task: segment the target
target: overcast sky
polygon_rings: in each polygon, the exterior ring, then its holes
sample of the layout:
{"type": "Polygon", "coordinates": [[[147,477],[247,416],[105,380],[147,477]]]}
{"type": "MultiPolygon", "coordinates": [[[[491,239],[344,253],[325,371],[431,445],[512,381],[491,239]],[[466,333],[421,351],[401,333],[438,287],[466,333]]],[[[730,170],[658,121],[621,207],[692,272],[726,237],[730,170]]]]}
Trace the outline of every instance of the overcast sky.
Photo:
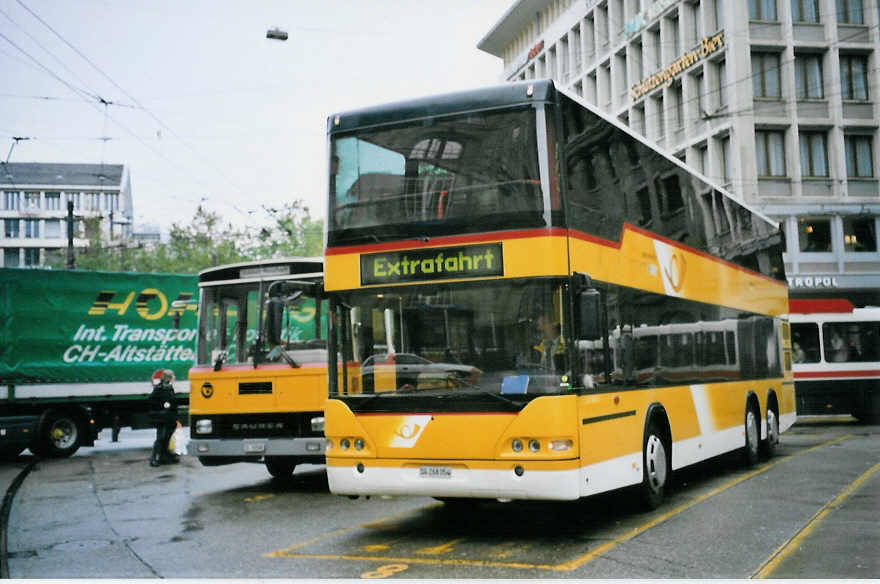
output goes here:
{"type": "Polygon", "coordinates": [[[165,232],[172,222],[189,220],[202,199],[226,220],[239,224],[260,219],[262,206],[271,207],[292,199],[304,199],[314,216],[323,218],[326,183],[326,117],[333,113],[380,103],[500,82],[502,60],[477,50],[476,45],[511,5],[511,0],[6,0],[0,3],[0,154],[4,161],[15,136],[32,138],[15,145],[10,162],[124,163],[130,167],[136,223],[158,224],[165,232]],[[287,42],[266,39],[266,30],[277,27],[290,33],[287,42]]]}

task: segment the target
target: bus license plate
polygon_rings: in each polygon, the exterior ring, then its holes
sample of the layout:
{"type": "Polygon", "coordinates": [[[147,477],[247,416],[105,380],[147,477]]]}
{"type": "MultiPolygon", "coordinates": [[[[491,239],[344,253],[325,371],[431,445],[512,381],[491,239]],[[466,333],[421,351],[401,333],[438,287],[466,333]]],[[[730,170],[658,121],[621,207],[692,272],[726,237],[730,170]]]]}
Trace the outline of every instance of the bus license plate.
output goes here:
{"type": "Polygon", "coordinates": [[[265,443],[248,443],[244,445],[244,452],[249,453],[260,453],[264,452],[266,447],[265,443]]]}
{"type": "Polygon", "coordinates": [[[422,478],[452,478],[452,467],[434,466],[423,466],[419,468],[419,476],[422,478]]]}

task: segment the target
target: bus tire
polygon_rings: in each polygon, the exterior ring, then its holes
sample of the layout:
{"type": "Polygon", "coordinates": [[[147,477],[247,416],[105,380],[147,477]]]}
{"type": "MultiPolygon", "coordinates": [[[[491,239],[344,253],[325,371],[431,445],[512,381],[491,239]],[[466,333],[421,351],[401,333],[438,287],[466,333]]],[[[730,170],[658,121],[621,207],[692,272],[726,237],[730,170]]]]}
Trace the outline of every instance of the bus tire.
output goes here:
{"type": "Polygon", "coordinates": [[[642,506],[647,510],[654,510],[663,503],[665,488],[668,483],[671,469],[670,460],[670,454],[664,440],[664,434],[657,423],[653,420],[648,424],[643,441],[643,479],[640,489],[640,497],[642,506]]]}
{"type": "Polygon", "coordinates": [[[743,461],[747,467],[752,467],[759,461],[760,437],[760,416],[752,400],[748,400],[745,412],[744,421],[745,445],[743,451],[743,461]]]}
{"type": "Polygon", "coordinates": [[[288,457],[266,457],[265,462],[266,468],[270,475],[276,478],[287,478],[291,477],[296,466],[296,460],[288,457]]]}
{"type": "Polygon", "coordinates": [[[42,416],[38,425],[38,436],[31,449],[39,456],[45,458],[61,458],[71,456],[78,450],[84,439],[84,429],[80,420],[73,412],[62,410],[48,410],[42,416]]]}
{"type": "Polygon", "coordinates": [[[776,407],[775,400],[768,402],[766,417],[766,438],[761,443],[761,454],[763,458],[768,459],[772,458],[777,452],[780,439],[778,411],[776,407]]]}

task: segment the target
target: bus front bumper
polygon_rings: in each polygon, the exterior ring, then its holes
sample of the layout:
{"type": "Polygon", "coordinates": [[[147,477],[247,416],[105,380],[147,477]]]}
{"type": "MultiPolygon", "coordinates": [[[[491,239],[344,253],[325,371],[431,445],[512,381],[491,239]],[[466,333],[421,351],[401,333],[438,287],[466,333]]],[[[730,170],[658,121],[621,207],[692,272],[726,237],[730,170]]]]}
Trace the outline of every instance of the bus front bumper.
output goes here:
{"type": "Polygon", "coordinates": [[[233,457],[258,459],[264,456],[282,456],[315,457],[323,459],[325,448],[325,440],[322,436],[308,438],[262,438],[210,439],[194,438],[190,440],[187,446],[187,454],[201,458],[212,457],[233,457]]]}
{"type": "Polygon", "coordinates": [[[557,470],[530,470],[527,465],[514,465],[507,469],[478,469],[457,463],[448,467],[441,462],[422,465],[384,466],[360,463],[348,460],[328,460],[327,471],[330,490],[333,494],[353,496],[365,495],[380,496],[419,496],[496,499],[574,500],[581,496],[581,471],[577,468],[568,468],[557,470]]]}

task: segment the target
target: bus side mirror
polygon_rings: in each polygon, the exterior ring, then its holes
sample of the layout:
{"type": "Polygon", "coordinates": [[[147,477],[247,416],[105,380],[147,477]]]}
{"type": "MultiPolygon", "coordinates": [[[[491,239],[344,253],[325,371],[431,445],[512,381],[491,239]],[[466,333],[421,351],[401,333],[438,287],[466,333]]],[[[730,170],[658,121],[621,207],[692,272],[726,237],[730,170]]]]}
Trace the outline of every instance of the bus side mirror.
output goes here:
{"type": "Polygon", "coordinates": [[[269,299],[267,303],[266,324],[266,329],[267,339],[270,345],[274,347],[281,344],[281,336],[283,312],[284,308],[282,300],[276,297],[269,299]]]}
{"type": "Polygon", "coordinates": [[[593,288],[589,288],[578,293],[577,297],[578,319],[578,333],[577,338],[580,340],[599,340],[602,336],[600,314],[600,295],[599,291],[593,288]]]}

